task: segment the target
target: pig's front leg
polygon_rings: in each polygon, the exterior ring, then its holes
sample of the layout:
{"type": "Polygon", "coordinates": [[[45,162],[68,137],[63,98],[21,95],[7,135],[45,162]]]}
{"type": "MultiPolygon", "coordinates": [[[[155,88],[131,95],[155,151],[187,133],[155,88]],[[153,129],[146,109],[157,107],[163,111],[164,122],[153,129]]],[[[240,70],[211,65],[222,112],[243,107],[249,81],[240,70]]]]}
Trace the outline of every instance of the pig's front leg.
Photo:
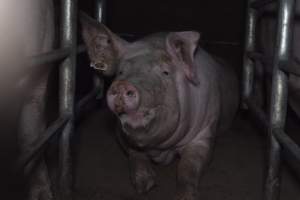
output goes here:
{"type": "Polygon", "coordinates": [[[129,150],[129,154],[130,174],[132,182],[135,187],[136,191],[140,194],[148,192],[155,184],[155,173],[152,167],[151,161],[149,159],[144,153],[133,150],[129,150]]]}
{"type": "Polygon", "coordinates": [[[198,199],[199,181],[202,175],[204,168],[206,167],[210,160],[212,152],[213,139],[212,136],[213,134],[210,129],[207,129],[205,135],[208,136],[198,141],[194,141],[184,147],[180,153],[181,158],[178,164],[177,179],[177,187],[176,200],[194,200],[198,199]]]}

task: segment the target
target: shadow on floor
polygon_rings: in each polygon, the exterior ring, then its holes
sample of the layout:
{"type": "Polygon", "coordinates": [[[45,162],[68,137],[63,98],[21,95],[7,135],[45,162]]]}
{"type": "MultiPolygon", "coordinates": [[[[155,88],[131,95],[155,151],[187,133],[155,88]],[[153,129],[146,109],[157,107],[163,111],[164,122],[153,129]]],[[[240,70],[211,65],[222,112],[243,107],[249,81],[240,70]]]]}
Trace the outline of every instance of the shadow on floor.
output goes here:
{"type": "MultiPolygon", "coordinates": [[[[76,190],[76,200],[148,200],[172,199],[175,192],[176,168],[176,162],[169,166],[156,166],[157,176],[157,186],[149,194],[142,196],[136,194],[130,182],[129,177],[128,163],[126,157],[121,150],[114,137],[113,130],[115,126],[115,119],[107,108],[97,111],[90,115],[87,119],[83,120],[77,130],[77,134],[81,137],[77,145],[78,153],[77,161],[75,186],[76,190]]],[[[236,120],[232,129],[218,138],[213,160],[210,165],[201,181],[200,191],[201,199],[220,200],[255,200],[262,199],[262,190],[264,169],[265,151],[266,145],[257,131],[244,117],[238,117],[236,120]]],[[[300,196],[300,187],[293,175],[284,166],[283,175],[281,197],[282,200],[290,200],[295,199],[300,196]]]]}

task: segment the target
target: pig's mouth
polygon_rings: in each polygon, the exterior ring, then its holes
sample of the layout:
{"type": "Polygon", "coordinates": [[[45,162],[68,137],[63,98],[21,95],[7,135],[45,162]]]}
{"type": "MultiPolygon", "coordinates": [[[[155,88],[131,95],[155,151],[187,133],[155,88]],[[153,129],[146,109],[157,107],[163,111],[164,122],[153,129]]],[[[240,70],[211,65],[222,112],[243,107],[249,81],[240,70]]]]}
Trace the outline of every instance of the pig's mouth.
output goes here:
{"type": "Polygon", "coordinates": [[[151,137],[151,134],[150,134],[153,130],[155,122],[155,118],[157,117],[157,111],[156,107],[151,109],[146,109],[140,110],[130,113],[119,113],[119,117],[125,136],[125,137],[129,143],[133,146],[137,148],[145,148],[147,145],[149,137],[151,137]]]}
{"type": "Polygon", "coordinates": [[[129,131],[132,130],[141,129],[145,130],[149,129],[150,126],[156,115],[156,109],[154,108],[150,109],[140,109],[140,110],[127,113],[125,112],[118,113],[118,116],[124,129],[129,131]]]}

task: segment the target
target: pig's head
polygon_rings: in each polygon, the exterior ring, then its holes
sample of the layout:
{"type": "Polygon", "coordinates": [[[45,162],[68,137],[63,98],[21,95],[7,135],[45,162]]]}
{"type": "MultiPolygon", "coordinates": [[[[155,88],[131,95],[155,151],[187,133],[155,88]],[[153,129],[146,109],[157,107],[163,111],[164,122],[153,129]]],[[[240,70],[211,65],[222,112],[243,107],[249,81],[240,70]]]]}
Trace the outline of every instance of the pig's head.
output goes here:
{"type": "Polygon", "coordinates": [[[92,67],[100,71],[107,76],[114,76],[115,78],[107,93],[107,101],[110,108],[119,118],[126,137],[130,143],[136,146],[145,148],[154,146],[164,141],[171,136],[177,127],[181,115],[179,98],[183,98],[178,90],[181,90],[189,84],[197,85],[198,81],[194,66],[194,55],[199,37],[199,33],[191,31],[185,32],[160,33],[151,35],[138,41],[131,43],[125,41],[109,30],[108,28],[85,15],[81,15],[81,20],[83,37],[87,47],[92,67]]]}

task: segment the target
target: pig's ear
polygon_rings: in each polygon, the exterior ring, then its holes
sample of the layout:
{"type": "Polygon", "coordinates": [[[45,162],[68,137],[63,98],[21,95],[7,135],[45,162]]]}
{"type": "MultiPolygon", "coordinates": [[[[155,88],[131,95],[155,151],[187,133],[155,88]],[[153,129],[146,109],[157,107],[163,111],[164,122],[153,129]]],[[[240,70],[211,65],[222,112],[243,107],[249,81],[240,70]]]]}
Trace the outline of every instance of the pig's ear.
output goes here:
{"type": "Polygon", "coordinates": [[[198,32],[192,31],[187,31],[183,32],[172,32],[168,34],[167,39],[167,50],[170,54],[174,60],[176,62],[180,62],[180,66],[182,66],[185,74],[188,80],[195,85],[198,85],[199,83],[194,62],[194,57],[198,44],[199,38],[200,40],[200,35],[198,32]]]}
{"type": "Polygon", "coordinates": [[[87,47],[88,54],[91,61],[91,66],[97,70],[102,71],[103,75],[111,76],[115,74],[117,70],[116,67],[116,63],[121,56],[125,50],[127,42],[116,35],[110,31],[107,27],[93,19],[84,13],[82,11],[80,14],[80,20],[82,28],[82,33],[83,39],[87,47]]]}

